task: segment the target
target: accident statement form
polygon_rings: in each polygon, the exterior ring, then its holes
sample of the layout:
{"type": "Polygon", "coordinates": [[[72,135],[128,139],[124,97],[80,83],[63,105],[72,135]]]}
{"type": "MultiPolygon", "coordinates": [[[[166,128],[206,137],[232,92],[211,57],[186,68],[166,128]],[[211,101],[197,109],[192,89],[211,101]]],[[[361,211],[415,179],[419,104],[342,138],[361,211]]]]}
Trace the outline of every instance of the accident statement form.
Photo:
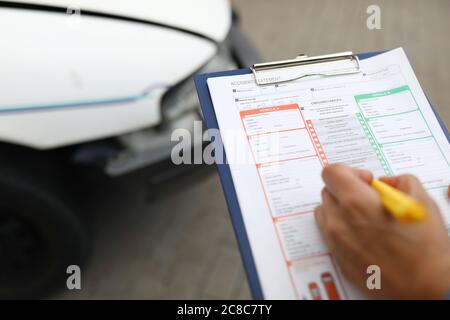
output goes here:
{"type": "Polygon", "coordinates": [[[208,78],[208,85],[243,219],[263,293],[266,299],[337,299],[360,298],[359,294],[344,278],[329,253],[316,226],[313,210],[321,202],[320,195],[323,184],[321,177],[322,168],[330,163],[340,163],[369,170],[376,176],[410,173],[416,175],[439,205],[446,224],[450,227],[450,205],[447,196],[447,188],[450,182],[450,147],[444,132],[418,82],[403,50],[400,48],[360,61],[361,73],[337,76],[306,78],[284,83],[258,86],[252,74],[208,78]]]}

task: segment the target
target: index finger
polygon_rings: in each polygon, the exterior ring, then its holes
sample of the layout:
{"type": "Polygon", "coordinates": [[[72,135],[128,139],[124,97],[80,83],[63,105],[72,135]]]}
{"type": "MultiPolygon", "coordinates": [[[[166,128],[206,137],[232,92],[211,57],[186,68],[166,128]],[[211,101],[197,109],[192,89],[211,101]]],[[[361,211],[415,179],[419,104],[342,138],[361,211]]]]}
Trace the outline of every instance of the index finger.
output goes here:
{"type": "Polygon", "coordinates": [[[355,169],[339,164],[333,164],[323,168],[322,177],[327,188],[330,192],[338,201],[343,198],[349,195],[359,195],[362,200],[369,198],[377,197],[377,192],[370,187],[370,183],[373,177],[369,171],[355,169]]]}

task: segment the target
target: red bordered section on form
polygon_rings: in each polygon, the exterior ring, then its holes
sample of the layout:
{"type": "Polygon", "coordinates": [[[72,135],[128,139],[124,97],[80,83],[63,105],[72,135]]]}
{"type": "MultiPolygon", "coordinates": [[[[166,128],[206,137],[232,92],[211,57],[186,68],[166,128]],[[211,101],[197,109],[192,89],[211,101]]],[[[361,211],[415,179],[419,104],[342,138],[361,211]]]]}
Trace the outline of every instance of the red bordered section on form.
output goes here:
{"type": "MultiPolygon", "coordinates": [[[[298,290],[293,277],[293,273],[302,261],[323,257],[332,261],[329,252],[307,252],[303,255],[296,257],[290,257],[284,247],[279,228],[281,223],[287,219],[295,219],[301,215],[313,215],[313,210],[316,204],[297,208],[281,207],[281,209],[275,207],[281,202],[278,198],[276,205],[269,198],[269,193],[264,178],[265,171],[270,172],[270,167],[275,166],[278,176],[282,176],[283,168],[288,172],[293,172],[291,165],[300,167],[304,164],[310,167],[315,166],[320,169],[328,164],[328,160],[313,123],[311,120],[305,120],[301,110],[297,103],[279,106],[265,107],[241,111],[240,116],[247,137],[266,203],[272,219],[275,233],[287,267],[291,282],[298,298],[303,298],[298,290]],[[271,138],[278,139],[280,155],[274,158],[270,151],[271,138]],[[302,145],[307,145],[307,148],[303,148],[300,152],[290,151],[289,148],[302,138],[302,145]]],[[[340,288],[344,293],[344,297],[348,297],[337,272],[333,272],[340,288]]],[[[328,278],[333,278],[331,273],[325,272],[328,278]]]]}

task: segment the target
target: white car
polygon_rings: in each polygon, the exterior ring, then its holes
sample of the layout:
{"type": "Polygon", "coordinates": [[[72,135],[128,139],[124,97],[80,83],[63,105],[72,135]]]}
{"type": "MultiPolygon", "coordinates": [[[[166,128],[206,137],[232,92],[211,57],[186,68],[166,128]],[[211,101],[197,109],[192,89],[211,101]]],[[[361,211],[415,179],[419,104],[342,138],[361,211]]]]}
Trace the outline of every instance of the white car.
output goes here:
{"type": "Polygon", "coordinates": [[[0,1],[0,170],[0,298],[41,296],[64,282],[68,264],[81,264],[90,247],[85,225],[82,221],[76,195],[79,190],[72,190],[80,183],[74,183],[79,177],[75,170],[80,166],[92,166],[111,176],[117,176],[168,159],[171,151],[170,136],[174,128],[193,129],[193,121],[201,118],[192,78],[192,74],[248,65],[258,58],[239,31],[228,0],[77,0],[30,0],[26,1],[0,1]]]}

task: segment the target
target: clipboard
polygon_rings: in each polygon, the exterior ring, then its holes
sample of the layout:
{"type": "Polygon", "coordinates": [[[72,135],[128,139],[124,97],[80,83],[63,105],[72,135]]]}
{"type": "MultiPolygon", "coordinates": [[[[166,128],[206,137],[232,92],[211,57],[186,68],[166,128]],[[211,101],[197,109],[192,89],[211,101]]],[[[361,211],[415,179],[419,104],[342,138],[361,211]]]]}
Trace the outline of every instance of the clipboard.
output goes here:
{"type": "MultiPolygon", "coordinates": [[[[360,72],[359,65],[359,60],[367,59],[386,51],[377,51],[353,55],[351,52],[340,53],[313,57],[308,57],[304,55],[300,55],[294,59],[256,64],[249,68],[195,75],[194,80],[205,124],[208,129],[219,129],[219,128],[207,82],[209,78],[248,74],[253,74],[258,85],[270,85],[300,79],[309,76],[330,76],[344,74],[348,74],[360,72]],[[260,74],[266,70],[272,70],[280,68],[287,68],[291,66],[306,65],[317,63],[338,61],[345,59],[353,63],[355,68],[347,70],[341,70],[341,73],[300,74],[289,79],[268,79],[258,82],[260,74]]],[[[259,300],[265,299],[263,293],[246,230],[240,208],[236,192],[229,167],[226,160],[226,151],[223,150],[224,163],[220,164],[216,164],[236,238],[252,295],[254,299],[259,300]]],[[[449,142],[450,138],[449,132],[442,119],[430,103],[433,111],[449,142]]],[[[213,146],[218,148],[222,148],[223,144],[220,137],[212,142],[213,146]]]]}

